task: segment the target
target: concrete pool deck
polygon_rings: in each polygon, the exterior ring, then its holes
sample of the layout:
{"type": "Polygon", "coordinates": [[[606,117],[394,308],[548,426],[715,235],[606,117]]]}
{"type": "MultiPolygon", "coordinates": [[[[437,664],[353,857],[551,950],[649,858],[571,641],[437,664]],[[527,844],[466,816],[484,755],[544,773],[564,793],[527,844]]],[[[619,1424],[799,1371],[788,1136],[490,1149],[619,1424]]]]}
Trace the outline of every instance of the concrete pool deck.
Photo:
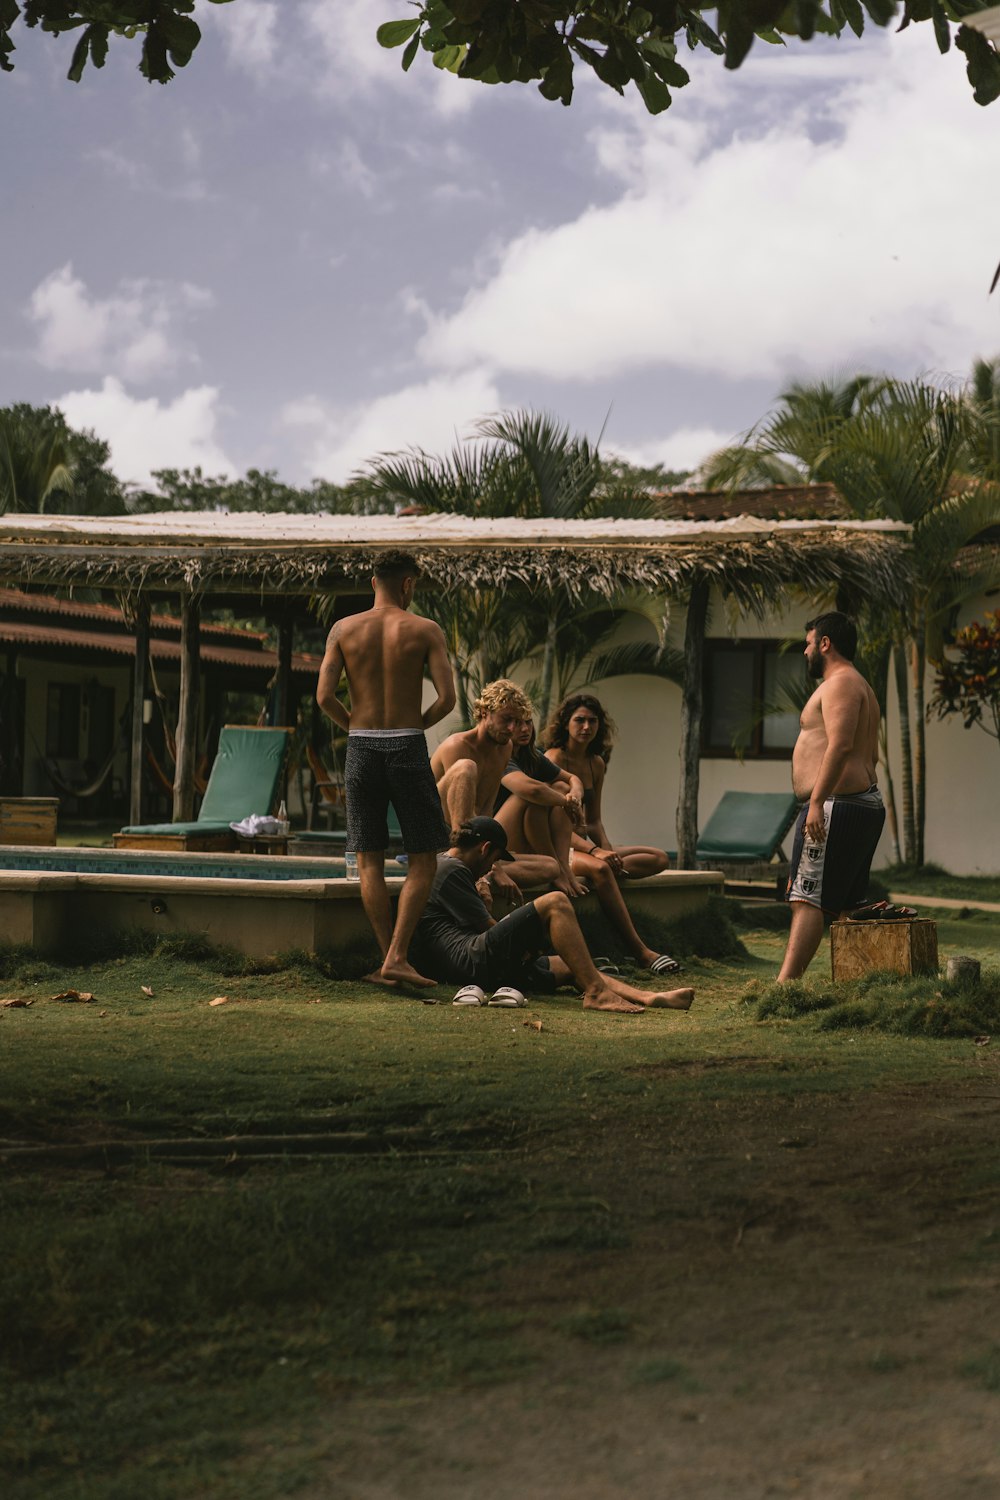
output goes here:
{"type": "MultiPolygon", "coordinates": [[[[96,850],[65,850],[65,863],[72,867],[74,854],[86,854],[88,869],[0,869],[0,934],[6,942],[53,952],[84,929],[197,935],[255,958],[295,949],[311,952],[331,952],[371,939],[357,881],[317,875],[318,859],[281,859],[283,879],[262,878],[249,868],[244,878],[206,874],[212,856],[175,854],[168,857],[178,865],[178,874],[100,873],[94,870],[96,850]]],[[[625,885],[627,902],[634,915],[673,920],[704,905],[712,894],[722,894],[723,874],[711,871],[670,871],[625,885]]],[[[47,855],[46,864],[63,851],[0,846],[0,855],[47,855]]],[[[386,876],[390,892],[400,889],[403,873],[386,876]]],[[[581,910],[597,909],[593,896],[578,903],[581,910]]],[[[248,865],[260,868],[255,855],[244,855],[248,865]]],[[[116,865],[122,851],[114,851],[116,865]]]]}

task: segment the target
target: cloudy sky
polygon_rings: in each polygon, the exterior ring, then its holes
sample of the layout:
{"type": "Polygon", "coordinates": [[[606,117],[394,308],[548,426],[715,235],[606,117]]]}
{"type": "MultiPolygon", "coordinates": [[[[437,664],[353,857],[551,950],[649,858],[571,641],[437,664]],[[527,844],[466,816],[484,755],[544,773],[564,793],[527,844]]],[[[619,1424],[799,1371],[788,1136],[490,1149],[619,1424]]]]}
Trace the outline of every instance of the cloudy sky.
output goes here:
{"type": "Polygon", "coordinates": [[[407,13],[402,0],[236,0],[228,6],[197,6],[205,37],[191,64],[167,87],[146,84],[125,41],[77,86],[64,79],[73,43],[17,28],[16,72],[0,76],[4,203],[0,245],[0,402],[53,403],[110,441],[115,471],[137,483],[157,468],[200,465],[209,474],[271,468],[289,483],[345,479],[374,454],[415,444],[442,452],[481,415],[515,406],[543,409],[590,436],[634,460],[688,467],[761,417],[787,380],[870,369],[961,378],[975,357],[1000,354],[1000,298],[985,295],[1000,251],[1000,102],[985,111],[973,103],[960,54],[939,57],[926,25],[829,47],[758,47],[735,75],[703,53],[691,62],[694,81],[659,118],[583,79],[570,110],[542,100],[533,88],[466,85],[417,62],[407,76],[373,41],[378,23],[407,13]]]}

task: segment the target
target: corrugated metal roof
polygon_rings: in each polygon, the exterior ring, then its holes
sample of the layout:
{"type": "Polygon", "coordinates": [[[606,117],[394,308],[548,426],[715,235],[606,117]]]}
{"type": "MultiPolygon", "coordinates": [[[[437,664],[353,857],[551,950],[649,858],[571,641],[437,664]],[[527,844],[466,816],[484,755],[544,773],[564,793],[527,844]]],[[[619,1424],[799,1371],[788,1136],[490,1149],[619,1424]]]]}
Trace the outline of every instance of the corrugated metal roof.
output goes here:
{"type": "Polygon", "coordinates": [[[0,543],[70,544],[109,544],[122,547],[211,545],[316,548],[335,546],[394,547],[473,544],[477,546],[535,546],[548,543],[558,547],[682,543],[697,539],[759,538],[777,530],[786,535],[822,530],[877,532],[909,531],[905,524],[889,521],[778,520],[742,515],[716,521],[648,520],[628,518],[572,519],[475,518],[449,514],[398,516],[293,515],[270,513],[181,512],[125,517],[90,517],[3,515],[0,519],[0,543]]]}

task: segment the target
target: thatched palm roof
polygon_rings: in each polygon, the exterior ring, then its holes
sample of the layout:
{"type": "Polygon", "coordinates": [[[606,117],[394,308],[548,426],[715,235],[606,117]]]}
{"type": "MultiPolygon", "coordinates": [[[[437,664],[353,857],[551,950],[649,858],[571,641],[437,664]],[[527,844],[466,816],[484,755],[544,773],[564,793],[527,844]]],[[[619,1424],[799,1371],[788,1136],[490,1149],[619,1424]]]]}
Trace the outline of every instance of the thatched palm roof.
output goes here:
{"type": "Polygon", "coordinates": [[[431,584],[445,589],[497,587],[550,588],[554,583],[580,596],[591,590],[606,598],[621,588],[638,588],[671,596],[684,595],[695,579],[705,579],[751,610],[790,586],[816,592],[844,587],[874,597],[897,597],[905,571],[909,528],[892,522],[770,521],[747,516],[716,522],[617,519],[575,520],[474,519],[458,515],[390,516],[296,516],[280,514],[161,513],[128,518],[0,515],[0,582],[25,585],[98,587],[126,595],[165,590],[198,593],[309,594],[365,590],[376,555],[391,546],[414,554],[431,584]]]}

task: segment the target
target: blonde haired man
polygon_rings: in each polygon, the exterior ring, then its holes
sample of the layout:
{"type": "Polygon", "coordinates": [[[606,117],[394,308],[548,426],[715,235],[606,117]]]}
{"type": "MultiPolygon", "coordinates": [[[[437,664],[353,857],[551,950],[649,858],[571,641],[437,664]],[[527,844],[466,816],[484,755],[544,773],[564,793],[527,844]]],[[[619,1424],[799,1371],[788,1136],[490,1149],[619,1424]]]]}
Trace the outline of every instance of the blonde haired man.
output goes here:
{"type": "Polygon", "coordinates": [[[532,715],[532,706],[524,692],[512,681],[502,678],[486,685],[475,703],[476,724],[474,728],[449,735],[432,755],[431,762],[447,826],[454,832],[475,816],[492,816],[501,781],[510,759],[510,745],[515,726],[532,715]]]}

